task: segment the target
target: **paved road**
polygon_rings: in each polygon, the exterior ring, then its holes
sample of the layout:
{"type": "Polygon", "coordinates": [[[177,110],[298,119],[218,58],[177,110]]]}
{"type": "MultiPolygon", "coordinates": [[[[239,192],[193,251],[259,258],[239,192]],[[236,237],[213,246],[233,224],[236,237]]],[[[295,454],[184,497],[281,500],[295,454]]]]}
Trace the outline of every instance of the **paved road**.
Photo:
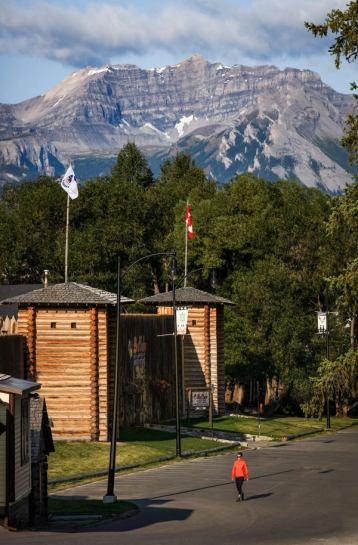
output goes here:
{"type": "MultiPolygon", "coordinates": [[[[250,470],[250,481],[245,484],[246,502],[235,503],[236,493],[229,477],[234,453],[190,461],[120,477],[116,483],[116,493],[124,499],[135,501],[140,507],[140,513],[130,518],[103,523],[73,532],[60,530],[54,531],[7,533],[0,529],[0,543],[28,545],[59,544],[112,545],[178,545],[186,543],[199,545],[358,545],[358,478],[357,465],[358,429],[348,429],[341,432],[248,452],[245,456],[250,470]]],[[[80,497],[101,498],[106,490],[103,480],[60,493],[80,497]]]]}

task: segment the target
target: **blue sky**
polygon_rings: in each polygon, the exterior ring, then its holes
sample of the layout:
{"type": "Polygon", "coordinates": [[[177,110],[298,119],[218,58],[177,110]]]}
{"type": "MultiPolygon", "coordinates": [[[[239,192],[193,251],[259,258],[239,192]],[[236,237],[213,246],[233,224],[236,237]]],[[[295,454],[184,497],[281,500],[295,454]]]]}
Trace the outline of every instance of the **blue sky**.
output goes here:
{"type": "Polygon", "coordinates": [[[195,53],[201,53],[209,62],[220,62],[226,65],[241,64],[248,65],[273,64],[283,69],[287,66],[310,69],[320,73],[324,81],[340,92],[349,92],[350,82],[357,79],[357,64],[344,64],[340,70],[335,69],[333,58],[328,53],[329,39],[315,39],[304,27],[304,21],[321,22],[332,8],[344,9],[348,0],[135,0],[128,1],[114,0],[0,0],[0,67],[1,73],[0,102],[15,103],[43,93],[79,67],[112,64],[131,63],[146,68],[176,64],[195,53]]]}

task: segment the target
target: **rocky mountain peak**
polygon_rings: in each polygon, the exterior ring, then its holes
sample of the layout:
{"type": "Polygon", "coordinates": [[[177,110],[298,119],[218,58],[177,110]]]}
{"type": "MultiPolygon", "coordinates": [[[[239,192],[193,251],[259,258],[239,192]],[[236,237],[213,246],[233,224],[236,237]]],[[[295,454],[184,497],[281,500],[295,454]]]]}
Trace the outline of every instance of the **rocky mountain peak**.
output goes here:
{"type": "Polygon", "coordinates": [[[335,192],[351,179],[345,170],[347,162],[339,142],[345,117],[352,106],[352,97],[337,93],[323,82],[316,72],[291,68],[281,70],[274,66],[247,67],[239,64],[232,66],[208,62],[200,55],[194,55],[176,65],[150,69],[144,69],[128,64],[84,68],[73,73],[43,95],[16,105],[0,105],[0,170],[4,180],[10,175],[20,178],[29,174],[57,172],[58,166],[83,155],[114,157],[125,143],[132,140],[145,149],[157,148],[153,165],[180,149],[193,154],[199,164],[220,181],[224,181],[239,172],[248,171],[273,179],[280,177],[295,177],[306,185],[319,186],[335,192]]]}

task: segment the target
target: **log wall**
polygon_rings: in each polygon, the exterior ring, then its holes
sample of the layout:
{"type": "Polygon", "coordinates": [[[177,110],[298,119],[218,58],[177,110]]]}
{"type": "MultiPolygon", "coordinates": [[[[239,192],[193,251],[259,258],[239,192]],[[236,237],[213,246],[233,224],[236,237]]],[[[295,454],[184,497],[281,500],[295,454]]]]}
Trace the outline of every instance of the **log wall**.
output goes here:
{"type": "MultiPolygon", "coordinates": [[[[225,414],[225,367],[224,344],[224,309],[221,305],[216,308],[216,321],[213,315],[211,322],[211,326],[215,331],[215,337],[216,343],[212,343],[212,358],[215,358],[215,363],[212,367],[212,383],[216,384],[213,397],[214,397],[214,408],[218,414],[225,414]]],[[[211,338],[215,338],[213,334],[211,338]]]]}
{"type": "Polygon", "coordinates": [[[199,307],[190,307],[188,314],[188,334],[184,339],[184,372],[185,388],[203,387],[207,386],[208,372],[208,364],[207,360],[208,356],[208,336],[204,334],[205,328],[205,319],[203,306],[199,307]]]}
{"type": "MultiPolygon", "coordinates": [[[[175,397],[174,353],[173,326],[173,316],[144,315],[122,315],[120,331],[119,380],[119,410],[118,429],[129,425],[141,425],[147,422],[155,422],[174,417],[175,397]]],[[[109,324],[108,330],[109,376],[109,395],[108,400],[109,428],[111,429],[111,417],[113,410],[114,377],[116,349],[116,313],[111,311],[108,316],[109,324]]],[[[180,360],[180,350],[178,346],[178,357],[180,360]]]]}
{"type": "MultiPolygon", "coordinates": [[[[113,411],[114,380],[116,349],[116,308],[19,308],[18,317],[19,333],[27,337],[27,376],[42,384],[41,393],[46,399],[49,414],[53,423],[53,434],[55,438],[95,440],[109,440],[113,411]]],[[[119,371],[119,409],[118,430],[123,427],[172,418],[175,414],[175,378],[173,324],[173,314],[162,310],[161,315],[121,315],[119,371]]],[[[184,398],[185,388],[208,387],[215,383],[214,408],[216,413],[224,413],[224,340],[222,307],[198,306],[189,307],[188,332],[183,342],[178,342],[178,365],[179,377],[183,379],[181,394],[184,398]],[[185,355],[182,361],[182,346],[185,355]]]]}
{"type": "Polygon", "coordinates": [[[224,316],[222,306],[212,307],[208,305],[197,307],[189,307],[188,322],[188,334],[184,338],[184,389],[192,388],[210,387],[214,384],[213,401],[214,410],[216,414],[224,414],[225,410],[225,390],[224,345],[224,316]]]}
{"type": "Polygon", "coordinates": [[[98,428],[98,439],[102,441],[106,441],[108,437],[108,332],[107,309],[99,309],[98,312],[98,428]]]}
{"type": "Polygon", "coordinates": [[[45,397],[49,414],[52,420],[54,437],[85,439],[90,439],[93,432],[92,421],[94,408],[91,402],[92,398],[92,380],[95,366],[93,350],[97,350],[91,339],[91,331],[93,334],[93,315],[91,310],[84,310],[48,308],[30,312],[26,309],[19,309],[18,320],[20,331],[28,331],[28,345],[32,340],[32,345],[29,370],[31,377],[42,385],[41,394],[45,397]],[[26,322],[34,323],[34,312],[36,321],[36,327],[26,327],[26,322]],[[36,339],[33,340],[32,331],[36,329],[36,339]],[[31,369],[36,369],[34,374],[31,369]]]}

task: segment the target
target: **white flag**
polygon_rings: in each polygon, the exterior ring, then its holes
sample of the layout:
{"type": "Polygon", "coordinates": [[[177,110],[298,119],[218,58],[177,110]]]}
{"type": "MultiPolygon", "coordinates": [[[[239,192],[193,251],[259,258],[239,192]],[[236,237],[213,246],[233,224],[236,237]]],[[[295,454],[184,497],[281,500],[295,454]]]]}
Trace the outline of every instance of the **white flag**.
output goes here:
{"type": "Polygon", "coordinates": [[[78,197],[78,188],[75,174],[71,166],[70,165],[61,181],[61,186],[68,194],[71,199],[74,199],[78,197]]]}

